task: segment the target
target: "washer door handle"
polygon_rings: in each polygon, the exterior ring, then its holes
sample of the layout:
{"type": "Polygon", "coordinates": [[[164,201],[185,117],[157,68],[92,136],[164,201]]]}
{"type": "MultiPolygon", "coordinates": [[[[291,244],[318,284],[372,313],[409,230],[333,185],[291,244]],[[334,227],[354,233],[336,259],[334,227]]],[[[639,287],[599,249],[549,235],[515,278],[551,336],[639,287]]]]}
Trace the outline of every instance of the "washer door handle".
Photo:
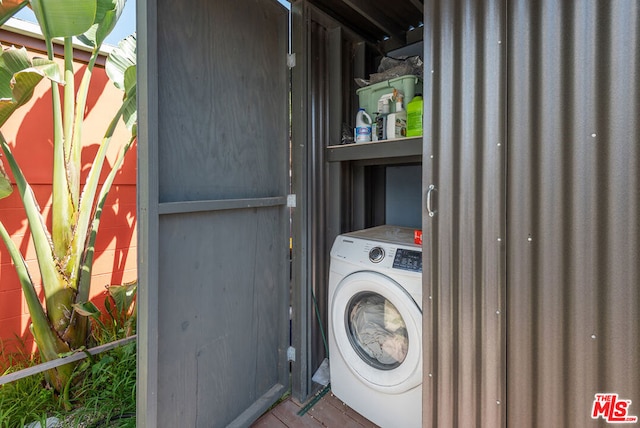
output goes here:
{"type": "Polygon", "coordinates": [[[433,196],[434,192],[438,191],[437,190],[434,184],[430,184],[428,188],[426,196],[426,209],[429,217],[434,217],[437,211],[437,210],[434,209],[433,196]]]}

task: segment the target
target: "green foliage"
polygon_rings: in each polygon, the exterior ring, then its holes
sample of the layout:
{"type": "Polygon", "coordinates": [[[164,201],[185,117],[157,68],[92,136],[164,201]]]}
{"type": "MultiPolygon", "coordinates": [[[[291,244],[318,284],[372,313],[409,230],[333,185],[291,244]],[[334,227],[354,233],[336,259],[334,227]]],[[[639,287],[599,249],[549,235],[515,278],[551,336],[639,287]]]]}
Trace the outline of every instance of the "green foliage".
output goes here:
{"type": "Polygon", "coordinates": [[[22,106],[32,98],[35,87],[45,78],[58,83],[63,83],[59,68],[53,60],[38,58],[30,59],[24,47],[19,49],[12,46],[0,54],[0,126],[2,126],[15,110],[22,106]]]}
{"type": "MultiPolygon", "coordinates": [[[[57,410],[57,399],[52,389],[42,387],[44,377],[42,374],[37,376],[33,376],[14,382],[0,386],[0,428],[7,428],[21,427],[30,422],[46,420],[46,415],[57,410]]],[[[11,371],[16,371],[22,368],[21,366],[14,366],[11,371]]],[[[9,374],[8,371],[3,374],[9,374]]]]}
{"type": "MultiPolygon", "coordinates": [[[[8,428],[21,427],[30,422],[38,421],[42,423],[49,417],[55,417],[59,420],[58,427],[98,426],[103,427],[135,427],[136,395],[136,341],[84,360],[74,369],[73,378],[78,380],[70,399],[71,409],[66,409],[62,397],[51,388],[43,387],[45,380],[43,374],[34,375],[0,386],[0,428],[8,428]]],[[[11,373],[38,361],[16,364],[10,369],[11,373]]]]}
{"type": "Polygon", "coordinates": [[[136,346],[135,341],[106,353],[101,354],[97,360],[84,366],[86,374],[82,382],[75,387],[75,395],[76,409],[62,418],[71,426],[81,421],[94,426],[135,426],[136,396],[136,346]]]}
{"type": "Polygon", "coordinates": [[[121,13],[124,8],[125,0],[99,0],[97,3],[97,8],[93,25],[83,34],[78,37],[84,43],[90,46],[97,46],[101,45],[110,32],[113,30],[121,13]]]}
{"type": "MultiPolygon", "coordinates": [[[[44,382],[44,374],[39,374],[0,386],[0,428],[8,428],[21,427],[26,423],[33,421],[44,421],[47,414],[56,410],[58,401],[53,390],[49,388],[43,388],[44,382]]],[[[17,336],[14,343],[18,349],[8,354],[3,343],[0,352],[0,358],[7,369],[0,371],[0,375],[7,375],[40,363],[39,358],[26,351],[24,342],[17,336]]]]}
{"type": "Polygon", "coordinates": [[[93,23],[96,14],[97,4],[95,1],[80,0],[30,0],[30,5],[34,12],[46,39],[50,40],[56,37],[70,37],[82,34],[90,28],[93,23]]]}
{"type": "Polygon", "coordinates": [[[132,282],[117,286],[110,286],[107,288],[108,296],[105,300],[105,308],[107,312],[109,320],[105,324],[105,329],[110,331],[115,340],[124,337],[134,335],[137,322],[137,306],[136,302],[137,292],[137,281],[132,282]]]}
{"type": "MultiPolygon", "coordinates": [[[[94,246],[105,201],[115,178],[136,135],[136,49],[135,36],[128,37],[106,58],[110,76],[115,76],[118,88],[124,91],[122,104],[115,107],[114,117],[105,121],[105,132],[84,184],[80,181],[82,138],[82,131],[89,87],[102,42],[113,28],[124,7],[125,0],[0,0],[0,22],[5,22],[8,17],[26,5],[33,9],[45,39],[48,58],[29,58],[25,49],[8,48],[0,52],[0,129],[10,116],[33,97],[35,87],[45,80],[51,85],[53,128],[52,225],[49,231],[33,192],[8,144],[0,131],[0,148],[12,173],[24,207],[36,253],[42,284],[35,284],[25,260],[0,220],[0,236],[9,251],[27,302],[32,321],[32,331],[42,359],[46,361],[88,346],[91,330],[89,319],[98,319],[97,310],[87,303],[94,257],[94,246]],[[102,185],[100,179],[108,150],[116,128],[121,120],[131,133],[129,140],[121,142],[117,158],[102,185]],[[80,37],[93,47],[90,60],[77,87],[73,67],[73,36],[80,37]],[[53,37],[62,37],[64,41],[64,71],[60,71],[57,63],[53,61],[53,37]],[[41,285],[45,295],[45,308],[41,306],[36,290],[41,285]]],[[[48,372],[45,376],[50,385],[57,391],[66,393],[75,378],[73,363],[48,372]]],[[[0,162],[0,198],[12,193],[10,184],[0,162]]]]}
{"type": "Polygon", "coordinates": [[[7,174],[1,161],[0,162],[0,199],[6,198],[11,194],[13,190],[10,179],[7,174]]]}
{"type": "Polygon", "coordinates": [[[87,302],[74,305],[74,309],[83,316],[91,317],[95,322],[95,326],[93,334],[96,343],[108,343],[134,335],[136,333],[137,315],[137,281],[134,281],[120,285],[110,285],[106,287],[107,291],[107,296],[104,302],[106,313],[105,315],[91,302],[87,302]]]}
{"type": "MultiPolygon", "coordinates": [[[[108,76],[115,86],[128,94],[136,90],[136,70],[137,42],[135,34],[122,40],[109,56],[109,60],[105,66],[105,70],[108,76]]],[[[137,107],[134,102],[129,104],[123,113],[123,119],[128,129],[131,129],[134,135],[138,135],[135,126],[137,123],[137,107]]],[[[135,96],[129,95],[127,96],[135,100],[135,96]]]]}

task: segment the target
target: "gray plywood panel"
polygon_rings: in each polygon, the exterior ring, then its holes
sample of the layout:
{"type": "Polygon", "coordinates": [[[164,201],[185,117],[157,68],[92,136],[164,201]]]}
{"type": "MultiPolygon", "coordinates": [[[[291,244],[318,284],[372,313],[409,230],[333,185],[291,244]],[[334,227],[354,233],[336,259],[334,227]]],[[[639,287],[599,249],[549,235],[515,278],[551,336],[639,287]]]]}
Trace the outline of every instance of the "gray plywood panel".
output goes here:
{"type": "Polygon", "coordinates": [[[145,114],[140,136],[140,248],[140,343],[142,347],[139,360],[140,392],[138,410],[141,425],[159,427],[194,426],[200,427],[247,426],[288,389],[288,365],[287,361],[289,298],[288,240],[289,210],[284,206],[288,192],[288,147],[287,10],[274,0],[196,1],[183,8],[166,1],[140,0],[138,10],[143,12],[140,41],[147,48],[141,70],[141,111],[145,114]]]}
{"type": "Polygon", "coordinates": [[[276,195],[285,185],[288,175],[274,178],[273,171],[282,169],[282,161],[287,145],[273,143],[287,137],[288,109],[282,99],[288,88],[286,67],[287,31],[285,10],[275,0],[203,1],[190,2],[188,7],[175,7],[174,2],[159,1],[159,18],[162,24],[158,28],[158,76],[160,83],[158,98],[160,148],[158,152],[160,202],[260,197],[276,195]],[[189,166],[188,172],[183,170],[184,164],[189,166]],[[283,22],[276,24],[275,16],[283,22]]]}
{"type": "Polygon", "coordinates": [[[159,291],[159,312],[165,315],[158,320],[161,336],[171,340],[160,341],[159,352],[161,356],[159,369],[164,373],[159,382],[159,401],[165,404],[159,409],[159,419],[169,426],[226,426],[237,415],[281,380],[277,368],[285,363],[287,350],[282,347],[283,335],[286,344],[286,317],[273,313],[275,307],[286,313],[287,304],[282,289],[286,244],[281,218],[281,207],[267,209],[165,216],[161,218],[160,257],[160,275],[162,287],[159,291]],[[192,227],[184,228],[185,221],[192,227]]]}

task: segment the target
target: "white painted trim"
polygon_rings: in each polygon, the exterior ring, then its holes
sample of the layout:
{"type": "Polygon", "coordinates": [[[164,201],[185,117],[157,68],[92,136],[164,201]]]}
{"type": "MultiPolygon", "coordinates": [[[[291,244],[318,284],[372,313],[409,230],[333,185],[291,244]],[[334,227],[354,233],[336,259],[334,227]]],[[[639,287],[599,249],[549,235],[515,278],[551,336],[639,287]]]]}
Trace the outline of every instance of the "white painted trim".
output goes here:
{"type": "MultiPolygon", "coordinates": [[[[37,24],[17,18],[10,18],[1,28],[10,32],[22,35],[41,40],[45,40],[40,28],[37,24]]],[[[92,52],[92,48],[83,43],[74,37],[73,40],[73,48],[88,52],[92,52]]],[[[102,44],[100,51],[101,55],[107,56],[116,47],[106,44],[102,44]]],[[[63,44],[63,40],[59,38],[54,39],[54,43],[63,44]]]]}

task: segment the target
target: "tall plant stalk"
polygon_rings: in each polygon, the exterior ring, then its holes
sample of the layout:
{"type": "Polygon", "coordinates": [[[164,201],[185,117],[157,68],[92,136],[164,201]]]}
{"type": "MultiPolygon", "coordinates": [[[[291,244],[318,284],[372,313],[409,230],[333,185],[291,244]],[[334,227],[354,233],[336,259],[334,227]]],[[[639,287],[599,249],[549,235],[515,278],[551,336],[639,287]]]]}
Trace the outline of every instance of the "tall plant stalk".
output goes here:
{"type": "MultiPolygon", "coordinates": [[[[88,345],[90,315],[84,309],[88,298],[94,255],[94,246],[106,197],[128,151],[136,137],[136,52],[135,35],[124,39],[107,59],[107,73],[116,86],[125,93],[111,120],[105,123],[106,130],[83,187],[80,178],[81,169],[82,129],[89,86],[102,43],[113,28],[124,6],[125,0],[51,0],[3,1],[0,5],[1,23],[26,4],[33,9],[44,36],[48,54],[46,59],[29,58],[25,49],[3,48],[0,58],[0,147],[12,173],[23,204],[35,248],[45,299],[43,308],[36,292],[36,285],[24,259],[0,219],[0,237],[7,247],[14,263],[31,316],[31,329],[43,361],[48,361],[88,345]],[[35,87],[45,80],[50,81],[53,125],[52,227],[48,229],[32,190],[2,133],[2,127],[8,118],[32,97],[35,87]],[[99,180],[115,130],[122,119],[132,134],[127,141],[121,142],[117,159],[103,184],[99,187],[99,180]],[[77,37],[93,48],[90,60],[76,90],[74,78],[72,37],[77,37]],[[64,67],[62,73],[54,61],[53,39],[59,37],[64,39],[64,67]]],[[[66,391],[72,379],[73,364],[48,371],[47,379],[57,391],[66,391]]],[[[0,163],[0,199],[11,193],[11,183],[0,163]]]]}

